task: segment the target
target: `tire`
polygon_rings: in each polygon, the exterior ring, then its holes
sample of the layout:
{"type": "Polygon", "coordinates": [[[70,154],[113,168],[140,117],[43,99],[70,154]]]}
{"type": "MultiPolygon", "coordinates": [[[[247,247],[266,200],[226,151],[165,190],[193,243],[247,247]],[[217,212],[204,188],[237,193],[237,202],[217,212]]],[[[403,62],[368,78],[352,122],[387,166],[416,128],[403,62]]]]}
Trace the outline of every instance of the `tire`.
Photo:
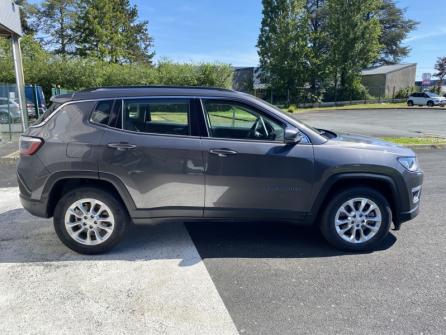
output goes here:
{"type": "Polygon", "coordinates": [[[415,105],[414,104],[412,100],[409,100],[407,103],[407,105],[411,107],[415,105]]]}
{"type": "Polygon", "coordinates": [[[428,101],[427,104],[428,107],[434,107],[434,103],[432,101],[428,101]]]}
{"type": "Polygon", "coordinates": [[[1,112],[0,113],[0,124],[8,124],[9,122],[9,115],[7,113],[1,112]]]}
{"type": "MultiPolygon", "coordinates": [[[[320,225],[321,231],[326,240],[333,246],[338,249],[346,251],[368,251],[375,250],[387,235],[390,229],[392,220],[392,214],[390,205],[383,195],[373,189],[365,187],[357,187],[348,189],[331,198],[325,211],[320,225]],[[367,216],[368,220],[365,222],[368,226],[376,228],[374,232],[358,221],[364,219],[364,217],[360,218],[359,215],[354,219],[348,219],[346,214],[340,209],[350,200],[359,198],[370,200],[363,209],[363,213],[370,209],[369,205],[373,203],[378,208],[370,212],[367,216]],[[353,235],[353,231],[355,231],[355,242],[345,240],[353,235]],[[341,222],[348,221],[344,224],[336,225],[336,218],[339,218],[341,222]],[[381,221],[378,227],[378,222],[374,223],[374,219],[378,220],[378,213],[381,217],[381,221]],[[338,233],[337,229],[342,230],[346,229],[345,234],[338,233]],[[358,230],[357,225],[361,226],[362,233],[358,230]],[[369,237],[365,240],[361,241],[364,236],[369,237]],[[351,225],[352,229],[347,229],[351,225]]],[[[358,199],[354,204],[358,210],[361,204],[358,199]]]]}
{"type": "Polygon", "coordinates": [[[60,240],[69,248],[81,254],[98,254],[106,252],[113,248],[122,239],[129,221],[129,217],[125,208],[121,202],[114,196],[99,189],[90,187],[82,187],[71,191],[64,195],[57,204],[55,210],[53,219],[55,230],[60,240]],[[91,201],[82,203],[83,211],[83,215],[79,204],[82,199],[91,201]],[[70,207],[72,210],[69,214],[70,207]]]}

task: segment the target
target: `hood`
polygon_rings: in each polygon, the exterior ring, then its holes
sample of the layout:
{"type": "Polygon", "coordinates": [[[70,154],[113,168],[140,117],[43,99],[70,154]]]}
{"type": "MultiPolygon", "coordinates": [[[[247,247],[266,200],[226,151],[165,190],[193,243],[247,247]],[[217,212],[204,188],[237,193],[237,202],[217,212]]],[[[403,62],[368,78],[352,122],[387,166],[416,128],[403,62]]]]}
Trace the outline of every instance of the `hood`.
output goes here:
{"type": "Polygon", "coordinates": [[[335,145],[339,145],[347,147],[369,150],[389,152],[399,156],[415,156],[415,153],[409,148],[379,139],[367,136],[351,134],[338,134],[338,136],[334,138],[329,140],[328,143],[335,145]]]}

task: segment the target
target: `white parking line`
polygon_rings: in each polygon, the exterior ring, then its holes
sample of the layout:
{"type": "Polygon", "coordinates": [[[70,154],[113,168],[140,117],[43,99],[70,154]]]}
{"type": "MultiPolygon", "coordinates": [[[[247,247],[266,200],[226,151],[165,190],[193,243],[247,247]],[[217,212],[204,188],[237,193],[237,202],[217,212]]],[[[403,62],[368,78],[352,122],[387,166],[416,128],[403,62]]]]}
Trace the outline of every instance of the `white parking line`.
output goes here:
{"type": "Polygon", "coordinates": [[[40,219],[27,214],[19,204],[17,188],[0,189],[0,334],[27,334],[31,333],[60,334],[236,334],[237,330],[194,245],[182,223],[135,227],[130,230],[123,243],[110,253],[98,256],[82,256],[71,251],[61,244],[54,233],[51,220],[40,219]]]}

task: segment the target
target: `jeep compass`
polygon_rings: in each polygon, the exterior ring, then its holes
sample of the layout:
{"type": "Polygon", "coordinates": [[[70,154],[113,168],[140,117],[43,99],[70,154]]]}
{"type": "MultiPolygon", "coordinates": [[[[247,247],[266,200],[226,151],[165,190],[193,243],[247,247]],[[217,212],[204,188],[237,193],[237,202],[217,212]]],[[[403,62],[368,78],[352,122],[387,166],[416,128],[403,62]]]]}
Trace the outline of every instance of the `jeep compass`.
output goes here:
{"type": "Polygon", "coordinates": [[[78,252],[88,254],[100,253],[109,250],[121,240],[128,225],[172,220],[189,221],[195,220],[282,221],[305,225],[317,225],[328,242],[340,249],[353,251],[374,250],[387,235],[392,224],[398,229],[402,223],[418,215],[423,176],[413,150],[368,137],[340,134],[327,130],[315,129],[296,120],[272,105],[250,95],[230,90],[210,88],[153,86],[139,87],[96,88],[54,97],[51,106],[21,138],[17,174],[22,205],[33,215],[53,219],[56,233],[65,245],[78,252]]]}

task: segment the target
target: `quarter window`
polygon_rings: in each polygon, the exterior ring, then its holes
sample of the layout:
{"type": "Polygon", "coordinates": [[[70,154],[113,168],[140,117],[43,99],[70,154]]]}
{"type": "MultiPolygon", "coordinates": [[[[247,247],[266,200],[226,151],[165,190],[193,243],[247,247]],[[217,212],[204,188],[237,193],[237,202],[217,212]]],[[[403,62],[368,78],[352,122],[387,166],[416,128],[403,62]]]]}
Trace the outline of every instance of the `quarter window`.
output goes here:
{"type": "Polygon", "coordinates": [[[279,141],[284,142],[284,127],[279,123],[253,109],[252,108],[236,102],[205,100],[204,102],[205,111],[209,125],[210,135],[217,138],[245,139],[256,140],[279,141]]]}
{"type": "Polygon", "coordinates": [[[139,132],[180,135],[189,135],[189,115],[190,105],[188,99],[133,99],[131,100],[124,100],[124,109],[123,121],[124,129],[139,132]]]}

